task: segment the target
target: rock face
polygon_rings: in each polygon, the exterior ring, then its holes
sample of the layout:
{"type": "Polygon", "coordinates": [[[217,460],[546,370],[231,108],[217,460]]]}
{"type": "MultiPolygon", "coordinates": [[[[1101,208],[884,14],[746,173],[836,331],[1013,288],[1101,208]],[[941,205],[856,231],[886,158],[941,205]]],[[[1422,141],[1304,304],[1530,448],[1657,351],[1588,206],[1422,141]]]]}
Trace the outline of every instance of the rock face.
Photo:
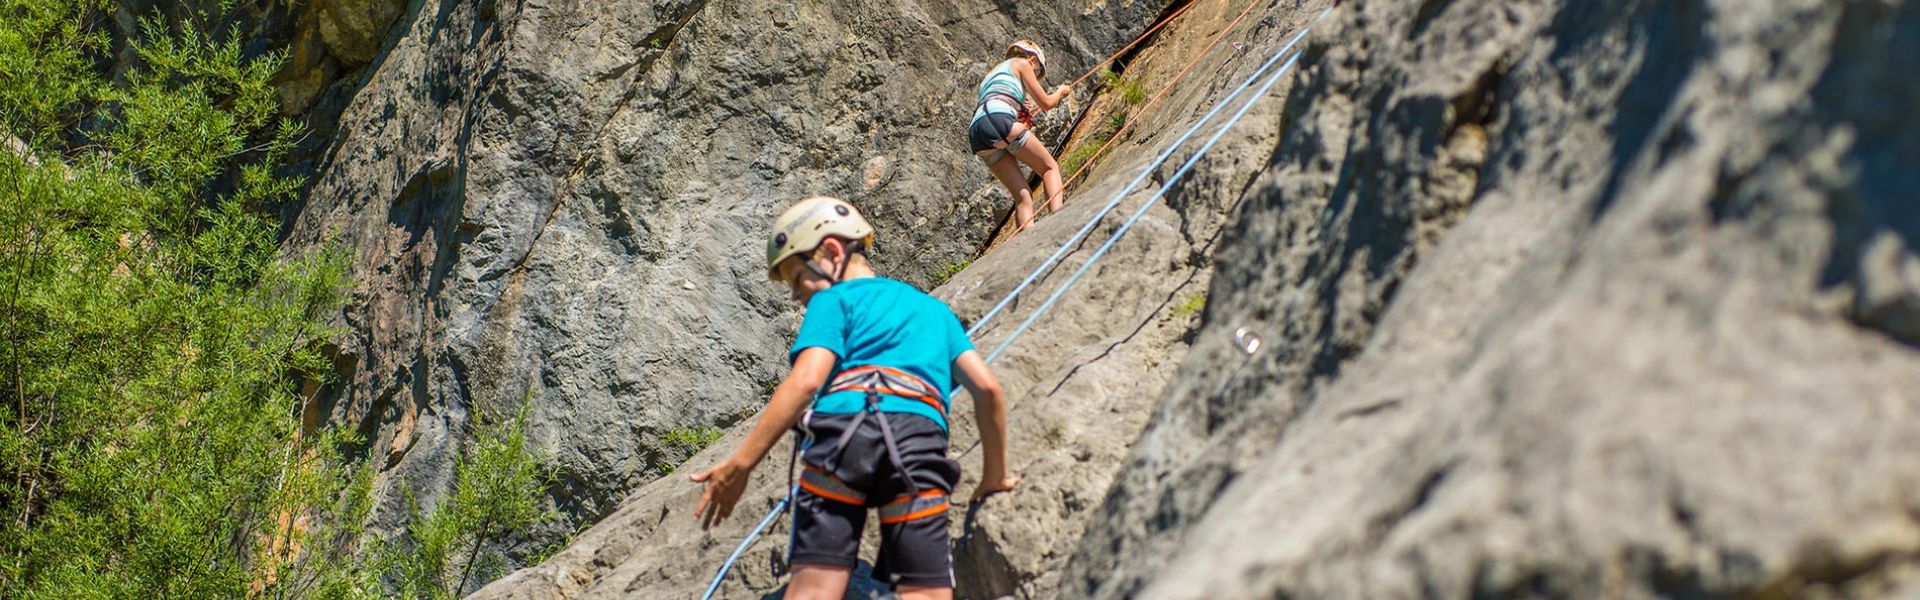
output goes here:
{"type": "MultiPolygon", "coordinates": [[[[956,566],[962,598],[1920,595],[1920,348],[1920,139],[1905,122],[1920,106],[1920,9],[1910,0],[1502,0],[1344,3],[1317,25],[1298,73],[1266,97],[1075,289],[995,364],[1010,392],[1017,491],[956,512],[956,566]]],[[[782,204],[816,192],[852,198],[879,224],[879,270],[927,286],[980,248],[1006,208],[1003,193],[961,144],[973,83],[1013,37],[1038,38],[1062,73],[1077,74],[1161,15],[1161,3],[798,3],[340,0],[304,4],[295,19],[324,85],[347,98],[287,243],[291,253],[344,244],[361,283],[334,353],[340,376],[317,396],[316,411],[364,430],[367,457],[384,467],[382,526],[399,522],[403,485],[431,498],[444,488],[473,413],[533,403],[532,435],[562,469],[561,522],[535,540],[595,522],[558,555],[480,590],[488,598],[689,597],[786,488],[779,456],[762,465],[733,521],[702,533],[690,515],[699,488],[666,473],[692,452],[663,440],[690,427],[733,427],[685,468],[707,467],[729,450],[779,374],[796,313],[761,273],[759,230],[782,204]]],[[[1123,216],[1169,179],[1195,142],[1155,168],[1148,161],[1326,4],[1269,0],[1210,53],[1199,52],[1242,6],[1199,6],[1129,63],[1128,74],[1160,83],[1194,59],[1189,78],[1075,192],[1068,207],[986,255],[934,291],[972,323],[1144,168],[1154,175],[1119,204],[1123,216]]],[[[975,340],[991,350],[1119,226],[1115,214],[975,340]]],[[[748,551],[727,582],[727,598],[778,593],[785,522],[748,551]]],[[[954,448],[971,476],[978,466],[967,399],[957,399],[954,448]]]]}
{"type": "MultiPolygon", "coordinates": [[[[1026,477],[1019,489],[972,507],[958,500],[953,514],[958,595],[965,598],[1054,598],[1067,554],[1125,457],[1185,349],[1213,265],[1208,257],[1236,197],[1273,153],[1282,96],[1278,91],[1255,99],[1244,93],[1215,122],[1252,100],[1250,112],[1054,307],[992,365],[1010,395],[1010,469],[1026,477]]],[[[971,325],[1114,197],[1165,148],[1286,42],[1319,5],[1280,1],[1259,4],[1259,15],[1229,31],[1220,31],[1245,5],[1195,7],[1126,67],[1128,75],[1160,84],[1189,62],[1207,76],[1178,87],[1160,110],[1143,118],[1140,135],[1129,138],[1062,210],[987,254],[934,291],[971,325]],[[1242,43],[1238,52],[1223,44],[1210,53],[1200,51],[1217,34],[1242,43]]],[[[733,449],[749,426],[744,422],[673,476],[642,486],[613,512],[543,564],[511,574],[480,591],[475,598],[698,597],[721,562],[786,491],[783,456],[762,462],[732,520],[710,532],[701,532],[692,514],[701,489],[680,477],[712,465],[733,449]]],[[[1104,241],[1215,131],[1209,126],[1180,146],[1145,184],[1125,194],[1116,211],[1006,312],[990,321],[975,339],[982,353],[991,352],[1104,241]]],[[[782,518],[748,550],[726,581],[721,597],[759,597],[780,592],[789,522],[782,518]]],[[[955,400],[952,449],[966,470],[960,499],[973,487],[980,464],[970,402],[963,394],[955,400]]],[[[864,598],[880,584],[859,580],[848,596],[864,598]]]]}
{"type": "Polygon", "coordinates": [[[1203,328],[1069,563],[1061,596],[1107,598],[1406,597],[1911,596],[1920,592],[1920,418],[1920,360],[1913,320],[1920,303],[1920,140],[1903,117],[1919,110],[1920,6],[1903,1],[1348,2],[1330,16],[1286,105],[1273,161],[1247,190],[1218,255],[1203,328]],[[1244,327],[1265,342],[1250,358],[1232,339],[1244,327]]]}
{"type": "MultiPolygon", "coordinates": [[[[319,0],[301,3],[289,26],[292,38],[288,44],[287,62],[275,79],[284,111],[293,114],[310,112],[323,94],[346,86],[341,80],[358,74],[378,57],[394,25],[405,12],[408,3],[398,0],[319,0]]],[[[316,116],[323,132],[331,135],[337,128],[324,126],[335,123],[337,108],[331,108],[316,116]]]]}
{"type": "Polygon", "coordinates": [[[974,84],[1014,37],[1032,37],[1050,49],[1057,71],[1078,73],[1149,25],[1164,4],[1124,1],[1083,8],[1034,4],[841,2],[803,3],[433,0],[411,3],[342,0],[305,3],[293,32],[298,41],[286,81],[328,81],[357,72],[285,245],[294,254],[336,245],[351,251],[357,288],[334,349],[339,376],[318,394],[314,411],[362,429],[367,459],[381,466],[379,526],[393,528],[405,515],[403,485],[431,502],[448,485],[454,458],[476,411],[500,412],[530,401],[532,436],[562,471],[556,503],[567,518],[534,537],[550,540],[603,515],[632,490],[683,461],[691,451],[662,441],[670,432],[735,423],[755,410],[781,370],[797,312],[764,276],[761,233],[778,208],[807,194],[834,194],[858,202],[883,231],[878,253],[881,270],[919,284],[972,255],[1006,207],[1003,192],[965,151],[963,133],[974,84]]]}

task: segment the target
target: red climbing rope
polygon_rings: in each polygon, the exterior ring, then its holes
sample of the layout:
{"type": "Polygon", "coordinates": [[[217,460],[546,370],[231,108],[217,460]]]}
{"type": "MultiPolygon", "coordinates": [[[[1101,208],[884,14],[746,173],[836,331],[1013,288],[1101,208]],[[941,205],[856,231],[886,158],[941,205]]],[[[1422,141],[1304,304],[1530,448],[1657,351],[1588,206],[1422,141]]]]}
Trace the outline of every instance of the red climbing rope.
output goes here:
{"type": "MultiPolygon", "coordinates": [[[[1158,93],[1124,122],[1120,129],[1077,167],[1076,171],[1063,181],[1061,194],[1065,195],[1065,189],[1090,169],[1101,156],[1169,93],[1177,83],[1256,7],[1266,0],[1254,0],[1210,41],[1208,45],[1176,73],[1158,93]]],[[[1182,12],[1197,2],[1181,7],[1182,12]]],[[[1171,22],[1170,17],[1160,23],[1171,22]]]]}
{"type": "MultiPolygon", "coordinates": [[[[1147,39],[1182,15],[1201,1],[1199,0],[1190,0],[1163,18],[1159,20],[1120,49],[1094,65],[1087,71],[1078,77],[1070,81],[1069,85],[1076,87],[1087,79],[1098,73],[1105,67],[1132,50],[1147,39]]],[[[1081,171],[1104,151],[1104,145],[1102,150],[1089,157],[1088,161],[1081,166],[1081,171]]],[[[1013,219],[1013,215],[1010,211],[995,231],[1004,227],[1006,223],[1013,219]]],[[[1072,183],[1072,178],[1063,182],[1061,194],[1064,196],[1066,185],[1072,183]]],[[[1122,128],[1122,132],[1133,124],[1130,120],[1122,128]]],[[[1206,49],[1211,50],[1214,44],[1210,44],[1206,49]]],[[[1157,103],[1159,99],[1158,94],[1153,102],[1157,103]]],[[[1175,80],[1176,83],[1181,75],[1176,75],[1175,80]]],[[[1163,89],[1159,95],[1163,95],[1167,92],[1163,89]]],[[[1234,24],[1237,24],[1240,19],[1236,17],[1234,24]]],[[[1186,69],[1182,69],[1181,76],[1185,73],[1186,69]]],[[[1247,11],[1243,12],[1240,16],[1244,17],[1247,11]]],[[[1168,87],[1172,86],[1174,82],[1169,82],[1168,87]]],[[[1249,12],[1253,5],[1248,5],[1249,12]]],[[[1228,29],[1232,28],[1233,24],[1229,24],[1228,29]]],[[[1226,34],[1224,29],[1220,35],[1226,34]]],[[[1205,54],[1207,50],[1203,50],[1201,54],[1205,54]]],[[[1188,64],[1189,69],[1193,63],[1188,64]]],[[[1047,201],[1052,201],[1050,196],[1047,201]]]]}
{"type": "Polygon", "coordinates": [[[1184,4],[1174,12],[1157,22],[1122,48],[1089,69],[1086,73],[1071,81],[1069,85],[1076,87],[1081,83],[1098,72],[1103,68],[1131,50],[1149,37],[1199,2],[1195,0],[1184,4]]]}

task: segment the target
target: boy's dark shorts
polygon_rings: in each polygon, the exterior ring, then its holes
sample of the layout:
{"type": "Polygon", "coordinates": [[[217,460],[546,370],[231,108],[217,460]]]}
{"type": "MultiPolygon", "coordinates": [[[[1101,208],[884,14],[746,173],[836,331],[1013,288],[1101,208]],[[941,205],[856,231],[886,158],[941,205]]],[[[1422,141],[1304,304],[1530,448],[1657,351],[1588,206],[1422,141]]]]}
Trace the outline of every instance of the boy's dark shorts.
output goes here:
{"type": "Polygon", "coordinates": [[[947,433],[926,416],[900,413],[868,414],[837,457],[833,455],[835,443],[855,416],[811,414],[801,427],[812,429],[815,441],[802,458],[802,487],[794,502],[794,533],[790,563],[853,568],[870,507],[881,509],[881,544],[874,577],[897,585],[952,587],[946,498],[959,480],[959,464],[946,456],[947,433]],[[902,463],[913,473],[922,495],[913,498],[906,480],[889,459],[876,416],[886,418],[896,440],[902,463]],[[830,483],[819,485],[821,474],[830,475],[830,483]],[[806,475],[807,469],[815,472],[811,481],[806,475]]]}

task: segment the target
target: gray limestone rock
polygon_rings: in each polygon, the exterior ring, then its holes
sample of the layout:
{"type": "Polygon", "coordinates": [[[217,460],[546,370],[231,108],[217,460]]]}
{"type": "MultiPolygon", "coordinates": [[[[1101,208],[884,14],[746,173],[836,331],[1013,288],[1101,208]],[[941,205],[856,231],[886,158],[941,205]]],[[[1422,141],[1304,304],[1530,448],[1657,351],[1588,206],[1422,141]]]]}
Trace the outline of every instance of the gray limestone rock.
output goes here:
{"type": "MultiPolygon", "coordinates": [[[[1271,157],[1283,95],[1279,88],[1262,97],[1244,94],[1229,108],[1252,102],[1249,113],[1166,194],[1063,299],[992,364],[1011,398],[1009,466],[1024,481],[1016,491],[971,506],[966,502],[980,465],[970,402],[964,394],[955,399],[952,447],[966,474],[952,513],[958,597],[1052,598],[1068,552],[1122,463],[1188,342],[1211,270],[1210,254],[1238,193],[1271,157]]],[[[1115,211],[1004,313],[986,324],[974,340],[982,353],[992,352],[1165,182],[1215,128],[1202,128],[1157,168],[1150,160],[1298,31],[1310,6],[1291,2],[1261,4],[1272,17],[1249,21],[1233,31],[1245,50],[1199,51],[1241,7],[1196,10],[1128,66],[1128,73],[1149,78],[1169,76],[1191,60],[1208,76],[1181,87],[1087,184],[1075,190],[1070,204],[987,254],[933,292],[972,325],[1143,170],[1152,176],[1122,197],[1115,211]]],[[[783,457],[771,457],[759,467],[733,519],[710,532],[701,532],[692,514],[701,489],[680,477],[721,461],[747,431],[744,422],[672,477],[643,485],[617,509],[543,564],[513,573],[477,593],[477,598],[696,597],[704,590],[719,564],[786,491],[783,457]]],[[[725,579],[722,597],[776,597],[781,589],[789,522],[779,518],[725,579]]],[[[879,583],[857,580],[848,597],[865,598],[879,583]]]]}
{"type": "Polygon", "coordinates": [[[1912,493],[1920,475],[1920,357],[1912,335],[1920,141],[1902,116],[1920,109],[1913,44],[1920,41],[1920,6],[1901,1],[1349,2],[1331,16],[1288,103],[1274,161],[1249,189],[1218,255],[1205,326],[1070,561],[1062,596],[1103,598],[1899,596],[1920,586],[1920,500],[1912,493]],[[1231,339],[1242,327],[1264,337],[1263,349],[1247,358],[1231,339]]]}
{"type": "Polygon", "coordinates": [[[662,439],[678,429],[733,425],[754,412],[781,371],[798,312],[764,276],[761,232],[780,207],[807,194],[833,194],[858,202],[883,231],[878,252],[881,270],[917,284],[974,253],[1006,207],[1005,195],[965,149],[964,130],[976,81],[1012,38],[1033,37],[1049,48],[1059,72],[1078,73],[1149,25],[1163,4],[1123,0],[1090,7],[983,3],[804,3],[427,0],[391,15],[392,2],[312,2],[296,35],[313,44],[302,68],[359,72],[313,166],[312,183],[290,225],[286,251],[297,254],[337,245],[351,251],[357,288],[339,321],[347,330],[329,349],[339,373],[317,396],[315,410],[364,433],[366,458],[382,468],[375,526],[391,531],[407,516],[403,488],[430,502],[449,486],[455,457],[477,411],[503,411],[530,401],[532,439],[547,452],[562,477],[553,500],[565,517],[515,547],[534,547],[608,514],[632,490],[674,468],[688,452],[662,439]]]}
{"type": "MultiPolygon", "coordinates": [[[[1300,66],[995,365],[1012,395],[1012,462],[1023,487],[954,513],[960,597],[1063,597],[1901,595],[1920,589],[1920,462],[1920,350],[1920,140],[1906,123],[1920,105],[1920,10],[1909,0],[1492,1],[1345,2],[1317,26],[1300,66]]],[[[472,414],[532,402],[532,435],[563,471],[555,502],[568,517],[518,547],[594,522],[557,555],[481,589],[486,598],[689,597],[703,590],[715,565],[787,488],[778,456],[762,464],[733,520],[702,533],[691,516],[699,488],[679,478],[728,452],[779,375],[797,314],[758,264],[761,228],[785,202],[819,192],[854,199],[880,225],[879,270],[927,286],[981,248],[1006,212],[1004,194],[961,141],[973,83],[1010,38],[1039,38],[1062,73],[1078,74],[1161,14],[1160,3],[781,3],[432,0],[407,4],[366,54],[383,2],[360,3],[355,18],[299,28],[314,54],[290,80],[340,91],[346,98],[288,238],[289,253],[345,244],[360,284],[332,349],[339,374],[315,409],[366,433],[365,455],[384,468],[379,526],[393,528],[405,514],[400,491],[443,492],[472,414]],[[662,438],[704,425],[732,429],[692,459],[662,438]]],[[[1326,4],[1267,0],[1075,192],[1068,204],[935,289],[970,324],[1124,186],[1160,150],[1326,4]]],[[[1194,151],[1189,143],[975,341],[994,348],[1194,151]]],[[[1192,60],[1241,5],[1205,5],[1130,60],[1127,73],[1155,81],[1192,60]]],[[[779,521],[726,580],[727,598],[778,595],[786,530],[779,521]]],[[[978,467],[968,400],[957,398],[953,446],[971,476],[978,467]]]]}

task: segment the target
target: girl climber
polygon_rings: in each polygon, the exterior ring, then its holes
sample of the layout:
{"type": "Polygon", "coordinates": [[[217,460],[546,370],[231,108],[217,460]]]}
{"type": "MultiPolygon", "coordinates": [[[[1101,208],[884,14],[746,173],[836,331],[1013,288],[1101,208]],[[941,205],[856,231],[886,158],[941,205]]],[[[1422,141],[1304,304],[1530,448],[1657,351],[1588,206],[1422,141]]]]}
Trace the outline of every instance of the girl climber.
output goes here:
{"type": "Polygon", "coordinates": [[[1071,93],[1071,85],[1061,85],[1051,94],[1046,93],[1042,80],[1046,67],[1043,53],[1033,41],[1019,40],[1008,46],[1005,60],[990,70],[977,89],[977,105],[969,125],[969,140],[972,151],[983,161],[1014,198],[1016,234],[1028,227],[1034,219],[1031,193],[1019,163],[1024,163],[1042,178],[1049,213],[1061,208],[1063,186],[1056,161],[1042,142],[1031,135],[1031,119],[1024,103],[1030,97],[1041,110],[1052,109],[1071,93]],[[1018,161],[1002,161],[1007,154],[1018,161]]]}

